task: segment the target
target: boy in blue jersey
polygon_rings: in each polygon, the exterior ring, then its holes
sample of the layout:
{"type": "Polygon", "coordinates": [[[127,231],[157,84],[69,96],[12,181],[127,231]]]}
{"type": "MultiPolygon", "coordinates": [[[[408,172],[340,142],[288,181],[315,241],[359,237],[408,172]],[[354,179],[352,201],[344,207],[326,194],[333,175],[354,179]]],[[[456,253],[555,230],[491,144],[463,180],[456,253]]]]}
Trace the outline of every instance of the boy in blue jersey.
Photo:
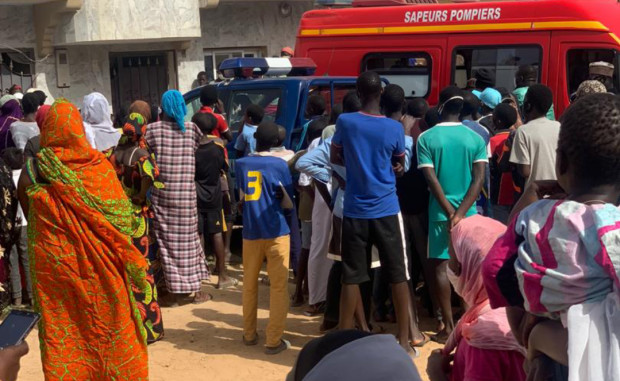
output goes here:
{"type": "Polygon", "coordinates": [[[244,118],[244,124],[238,136],[234,146],[236,153],[236,158],[240,158],[248,155],[256,151],[256,140],[255,135],[258,125],[262,122],[264,115],[264,108],[254,104],[249,104],[245,111],[244,118]]]}
{"type": "Polygon", "coordinates": [[[269,155],[269,150],[278,142],[278,126],[270,122],[263,122],[258,127],[255,134],[257,153],[236,161],[237,186],[240,192],[240,208],[243,213],[243,303],[244,331],[243,341],[247,345],[256,345],[258,341],[257,328],[257,314],[258,282],[260,270],[265,259],[267,260],[267,270],[270,281],[270,317],[266,332],[266,354],[277,354],[290,347],[290,343],[282,339],[289,306],[288,281],[288,271],[290,251],[289,225],[286,220],[284,209],[292,209],[293,186],[289,168],[284,160],[269,155]]]}
{"type": "Polygon", "coordinates": [[[434,341],[445,342],[454,328],[451,304],[451,288],[447,273],[449,237],[450,230],[466,217],[476,214],[475,202],[482,188],[485,170],[488,162],[488,155],[484,140],[475,132],[461,123],[459,118],[464,104],[463,92],[458,87],[450,86],[441,91],[439,111],[441,122],[420,135],[417,142],[418,168],[422,169],[431,193],[429,207],[429,229],[428,254],[429,262],[434,270],[434,279],[430,279],[433,291],[442,311],[444,329],[433,337],[434,341]]]}
{"type": "Polygon", "coordinates": [[[344,201],[342,236],[342,253],[343,269],[339,329],[354,329],[354,314],[357,303],[361,299],[359,285],[370,279],[371,248],[374,244],[378,250],[382,268],[391,283],[399,331],[398,338],[401,345],[408,353],[414,353],[409,344],[409,289],[407,283],[409,276],[403,226],[396,190],[396,177],[393,167],[405,168],[405,139],[402,125],[396,121],[381,115],[380,102],[382,91],[382,81],[376,72],[365,72],[357,79],[357,91],[363,106],[360,112],[340,115],[330,150],[330,158],[333,164],[345,165],[347,176],[346,191],[344,201]]]}

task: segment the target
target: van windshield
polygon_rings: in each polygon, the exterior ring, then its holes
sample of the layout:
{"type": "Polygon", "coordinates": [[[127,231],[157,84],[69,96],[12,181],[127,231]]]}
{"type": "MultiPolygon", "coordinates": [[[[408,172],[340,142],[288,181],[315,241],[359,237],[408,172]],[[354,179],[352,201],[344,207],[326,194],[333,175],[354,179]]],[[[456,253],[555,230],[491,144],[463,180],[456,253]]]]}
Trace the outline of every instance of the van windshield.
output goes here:
{"type": "Polygon", "coordinates": [[[598,79],[606,84],[609,90],[615,91],[617,93],[620,89],[620,52],[610,49],[572,49],[567,52],[566,63],[567,61],[567,89],[569,96],[575,93],[582,82],[589,79],[598,79]],[[605,62],[615,65],[614,72],[612,79],[590,77],[589,70],[589,65],[595,62],[605,62]],[[609,89],[610,85],[614,88],[609,89]]]}

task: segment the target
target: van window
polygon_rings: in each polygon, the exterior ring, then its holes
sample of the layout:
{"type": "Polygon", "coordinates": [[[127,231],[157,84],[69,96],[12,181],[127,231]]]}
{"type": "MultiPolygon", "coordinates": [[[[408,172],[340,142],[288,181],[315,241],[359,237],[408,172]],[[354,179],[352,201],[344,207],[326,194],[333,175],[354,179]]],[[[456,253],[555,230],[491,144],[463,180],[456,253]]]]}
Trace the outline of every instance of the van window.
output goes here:
{"type": "Polygon", "coordinates": [[[271,89],[241,90],[233,90],[230,105],[229,103],[227,112],[229,127],[232,132],[238,131],[243,123],[244,115],[246,107],[251,103],[261,106],[265,111],[265,115],[263,120],[274,122],[281,111],[281,99],[282,89],[278,88],[271,89]]]}
{"type": "MultiPolygon", "coordinates": [[[[467,88],[467,81],[474,77],[477,70],[484,68],[492,70],[496,75],[496,82],[495,87],[503,87],[510,91],[514,90],[515,86],[515,74],[519,66],[524,65],[531,65],[538,69],[540,68],[542,50],[540,46],[508,46],[499,48],[491,47],[460,47],[455,49],[452,73],[453,82],[460,88],[467,88]]],[[[539,79],[540,81],[540,70],[538,70],[539,79]]]]}
{"type": "Polygon", "coordinates": [[[361,70],[362,72],[371,70],[376,72],[393,84],[397,84],[404,89],[406,97],[426,97],[430,91],[431,66],[432,64],[430,55],[422,52],[405,52],[403,53],[370,53],[363,58],[361,70]]]}
{"type": "Polygon", "coordinates": [[[589,78],[589,64],[593,62],[603,61],[614,64],[616,69],[613,80],[615,89],[620,89],[619,80],[619,72],[618,67],[620,63],[618,58],[619,54],[615,50],[609,49],[573,49],[568,51],[566,60],[567,64],[567,76],[568,92],[569,96],[577,91],[580,84],[589,78]]]}
{"type": "MultiPolygon", "coordinates": [[[[323,97],[326,103],[326,114],[330,116],[332,108],[331,99],[331,87],[326,85],[322,86],[311,87],[309,90],[309,96],[317,94],[323,97]]],[[[355,83],[351,83],[347,84],[342,83],[340,84],[334,84],[334,105],[342,104],[343,99],[346,94],[350,91],[354,91],[356,87],[355,83]]]]}

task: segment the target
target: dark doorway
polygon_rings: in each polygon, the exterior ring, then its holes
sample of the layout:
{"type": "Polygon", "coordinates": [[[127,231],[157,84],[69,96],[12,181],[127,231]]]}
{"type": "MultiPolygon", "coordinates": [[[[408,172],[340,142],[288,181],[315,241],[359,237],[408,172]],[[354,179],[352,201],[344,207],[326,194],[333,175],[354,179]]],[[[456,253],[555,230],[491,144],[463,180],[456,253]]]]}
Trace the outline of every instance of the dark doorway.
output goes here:
{"type": "Polygon", "coordinates": [[[160,104],[163,93],[168,90],[169,81],[168,70],[168,56],[167,52],[150,52],[141,54],[131,53],[110,53],[110,64],[112,99],[112,105],[116,114],[122,107],[127,108],[134,100],[142,100],[152,104],[160,104]]]}

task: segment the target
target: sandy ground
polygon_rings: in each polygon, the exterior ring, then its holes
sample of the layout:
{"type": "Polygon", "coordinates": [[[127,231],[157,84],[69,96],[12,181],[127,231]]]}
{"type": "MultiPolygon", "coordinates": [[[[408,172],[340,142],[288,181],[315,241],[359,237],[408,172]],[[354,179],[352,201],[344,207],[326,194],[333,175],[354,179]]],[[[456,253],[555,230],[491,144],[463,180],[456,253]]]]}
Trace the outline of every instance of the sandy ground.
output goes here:
{"type": "MultiPolygon", "coordinates": [[[[241,283],[238,288],[224,291],[216,290],[211,283],[203,287],[214,296],[214,300],[200,305],[190,305],[162,309],[166,336],[163,340],[149,346],[150,379],[153,381],[194,380],[240,381],[247,380],[262,381],[283,380],[292,367],[299,352],[305,343],[320,335],[319,326],[321,321],[319,317],[310,318],[303,315],[304,307],[290,309],[285,336],[292,344],[293,348],[275,356],[268,356],[263,353],[264,331],[268,317],[268,286],[260,285],[258,320],[259,334],[262,339],[259,346],[245,347],[241,341],[242,333],[241,283]]],[[[22,368],[18,381],[43,381],[43,376],[37,335],[34,331],[28,338],[30,353],[22,359],[22,368]]],[[[439,344],[430,343],[421,349],[421,355],[415,362],[423,380],[428,380],[425,370],[428,356],[433,349],[440,348],[439,344]]],[[[231,266],[231,275],[241,280],[243,274],[240,266],[231,266]]],[[[424,331],[432,329],[433,322],[429,319],[423,319],[421,326],[424,331]]],[[[390,332],[395,332],[395,324],[381,324],[390,332]]],[[[291,294],[295,285],[290,284],[291,294]]]]}

